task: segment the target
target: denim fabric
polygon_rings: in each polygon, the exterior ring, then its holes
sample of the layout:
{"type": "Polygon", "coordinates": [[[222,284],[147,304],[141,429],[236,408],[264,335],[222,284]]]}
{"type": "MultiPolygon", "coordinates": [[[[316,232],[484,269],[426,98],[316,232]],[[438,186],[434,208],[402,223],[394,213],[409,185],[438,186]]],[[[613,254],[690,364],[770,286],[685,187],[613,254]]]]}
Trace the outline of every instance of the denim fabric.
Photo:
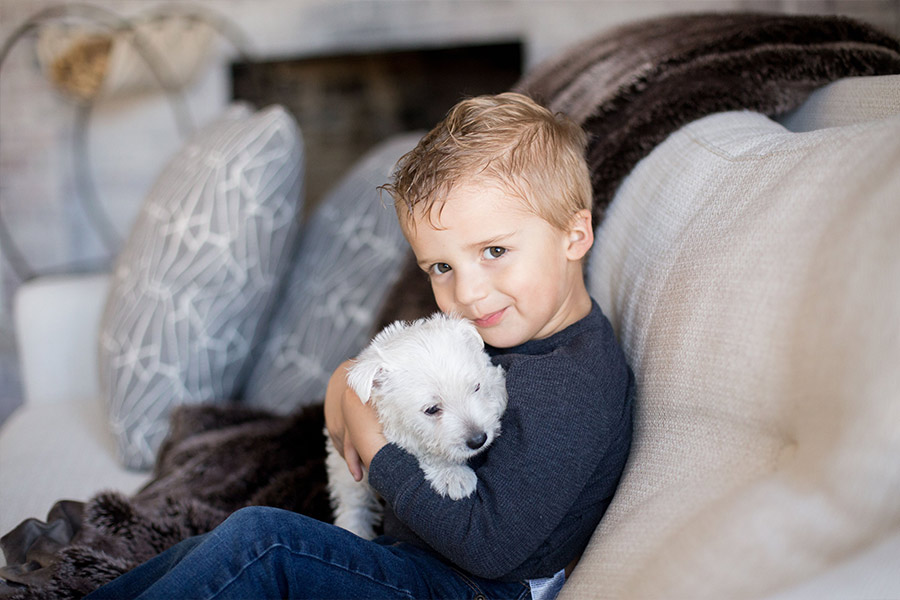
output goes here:
{"type": "Polygon", "coordinates": [[[470,598],[525,599],[530,597],[527,584],[492,582],[462,573],[430,552],[386,538],[368,542],[335,526],[295,513],[267,507],[249,507],[236,512],[212,532],[186,540],[89,595],[88,599],[197,599],[300,598],[333,599],[425,598],[458,599],[470,598]]]}

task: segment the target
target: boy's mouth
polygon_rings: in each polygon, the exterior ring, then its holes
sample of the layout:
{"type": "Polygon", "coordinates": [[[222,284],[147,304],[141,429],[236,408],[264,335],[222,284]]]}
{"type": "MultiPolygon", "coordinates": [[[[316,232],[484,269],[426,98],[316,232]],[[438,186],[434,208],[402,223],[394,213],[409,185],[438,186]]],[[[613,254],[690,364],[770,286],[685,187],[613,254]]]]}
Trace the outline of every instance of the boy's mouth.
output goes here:
{"type": "Polygon", "coordinates": [[[498,311],[488,314],[483,317],[473,320],[473,323],[480,328],[486,328],[498,324],[504,315],[506,309],[505,308],[498,311]]]}

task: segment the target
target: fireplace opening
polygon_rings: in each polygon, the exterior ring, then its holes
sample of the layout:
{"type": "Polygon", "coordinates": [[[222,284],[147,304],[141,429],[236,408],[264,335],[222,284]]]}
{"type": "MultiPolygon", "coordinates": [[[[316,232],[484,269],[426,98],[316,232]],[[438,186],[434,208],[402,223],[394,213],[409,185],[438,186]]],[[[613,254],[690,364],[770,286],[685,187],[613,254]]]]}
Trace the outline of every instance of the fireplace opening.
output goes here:
{"type": "Polygon", "coordinates": [[[523,45],[516,40],[486,44],[349,54],[234,63],[231,68],[233,97],[237,100],[246,100],[260,108],[275,103],[283,105],[296,119],[302,131],[306,148],[306,211],[310,211],[349,167],[374,145],[395,134],[418,129],[431,129],[461,97],[506,91],[522,76],[523,45]]]}

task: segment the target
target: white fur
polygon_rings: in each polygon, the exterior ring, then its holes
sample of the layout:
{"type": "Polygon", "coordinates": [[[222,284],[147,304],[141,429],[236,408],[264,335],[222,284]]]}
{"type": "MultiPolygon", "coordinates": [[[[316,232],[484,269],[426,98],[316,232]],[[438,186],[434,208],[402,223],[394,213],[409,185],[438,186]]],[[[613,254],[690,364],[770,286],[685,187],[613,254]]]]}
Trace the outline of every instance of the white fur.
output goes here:
{"type": "MultiPolygon", "coordinates": [[[[437,314],[410,323],[396,322],[383,329],[362,352],[348,371],[348,383],[364,402],[373,402],[386,439],[413,454],[434,490],[455,500],[470,496],[477,487],[476,474],[465,462],[489,446],[500,432],[500,418],[506,407],[507,399],[504,374],[501,367],[492,365],[477,330],[468,320],[437,314]]],[[[361,482],[355,482],[326,432],[328,450],[327,465],[332,506],[336,524],[365,538],[374,538],[374,527],[381,518],[381,507],[366,478],[361,482]]]]}

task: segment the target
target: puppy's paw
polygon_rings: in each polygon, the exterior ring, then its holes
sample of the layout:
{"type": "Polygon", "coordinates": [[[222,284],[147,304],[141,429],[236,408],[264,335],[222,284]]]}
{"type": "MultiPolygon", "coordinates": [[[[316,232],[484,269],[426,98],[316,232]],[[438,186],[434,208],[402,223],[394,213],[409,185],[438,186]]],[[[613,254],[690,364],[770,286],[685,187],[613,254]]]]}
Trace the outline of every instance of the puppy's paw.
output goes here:
{"type": "Polygon", "coordinates": [[[475,491],[477,484],[477,478],[475,472],[467,466],[464,465],[443,467],[435,470],[433,477],[427,477],[428,473],[426,471],[426,476],[429,480],[433,489],[442,495],[447,496],[454,500],[458,500],[469,496],[475,491]]]}

